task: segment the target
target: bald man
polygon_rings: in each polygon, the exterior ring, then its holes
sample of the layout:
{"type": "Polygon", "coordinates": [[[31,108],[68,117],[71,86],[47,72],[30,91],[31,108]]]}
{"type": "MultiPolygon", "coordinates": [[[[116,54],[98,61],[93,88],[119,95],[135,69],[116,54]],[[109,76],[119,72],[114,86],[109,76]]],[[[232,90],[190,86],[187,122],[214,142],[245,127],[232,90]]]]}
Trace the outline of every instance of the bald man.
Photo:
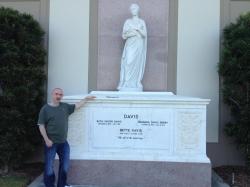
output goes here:
{"type": "Polygon", "coordinates": [[[67,141],[68,125],[68,117],[76,110],[82,107],[87,101],[95,99],[95,96],[88,96],[79,102],[75,104],[70,104],[61,102],[63,95],[63,90],[60,88],[54,88],[51,95],[52,99],[50,103],[44,105],[41,109],[39,114],[38,123],[39,129],[44,140],[45,144],[44,146],[45,154],[44,183],[46,187],[55,187],[55,176],[53,168],[53,165],[56,154],[57,153],[59,157],[59,166],[57,187],[71,187],[67,183],[67,172],[69,167],[70,153],[70,149],[69,145],[67,141]]]}

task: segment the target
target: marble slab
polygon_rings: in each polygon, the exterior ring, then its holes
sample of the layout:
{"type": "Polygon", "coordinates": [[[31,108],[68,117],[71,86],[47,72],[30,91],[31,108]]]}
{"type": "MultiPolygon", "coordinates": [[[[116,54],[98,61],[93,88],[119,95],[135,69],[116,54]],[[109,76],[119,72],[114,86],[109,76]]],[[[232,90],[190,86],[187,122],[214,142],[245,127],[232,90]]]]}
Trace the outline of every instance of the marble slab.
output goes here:
{"type": "MultiPolygon", "coordinates": [[[[154,161],[211,163],[207,157],[206,152],[206,107],[210,100],[206,99],[178,96],[168,92],[105,92],[99,91],[90,93],[98,97],[94,101],[89,102],[82,108],[70,116],[69,125],[69,132],[68,139],[71,146],[71,159],[80,160],[123,160],[154,161]]],[[[66,96],[63,101],[70,103],[75,103],[84,98],[84,95],[66,96]]]]}

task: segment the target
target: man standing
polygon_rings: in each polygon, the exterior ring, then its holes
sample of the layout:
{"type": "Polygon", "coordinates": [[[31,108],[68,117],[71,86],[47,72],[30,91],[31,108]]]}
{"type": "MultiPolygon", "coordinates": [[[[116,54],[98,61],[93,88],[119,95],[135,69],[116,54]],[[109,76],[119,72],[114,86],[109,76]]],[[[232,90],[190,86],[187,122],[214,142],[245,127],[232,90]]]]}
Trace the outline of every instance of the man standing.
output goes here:
{"type": "Polygon", "coordinates": [[[67,172],[69,167],[70,153],[70,149],[69,145],[67,141],[68,125],[68,119],[69,115],[73,113],[76,110],[80,108],[89,100],[93,100],[96,96],[88,96],[79,102],[75,104],[69,104],[61,102],[63,95],[63,90],[60,88],[54,88],[52,92],[52,102],[44,105],[41,109],[39,115],[38,123],[39,129],[43,138],[45,142],[45,158],[44,179],[44,183],[46,187],[55,187],[55,176],[53,168],[53,165],[56,154],[57,153],[59,157],[59,163],[58,180],[57,187],[71,187],[67,183],[67,172]]]}

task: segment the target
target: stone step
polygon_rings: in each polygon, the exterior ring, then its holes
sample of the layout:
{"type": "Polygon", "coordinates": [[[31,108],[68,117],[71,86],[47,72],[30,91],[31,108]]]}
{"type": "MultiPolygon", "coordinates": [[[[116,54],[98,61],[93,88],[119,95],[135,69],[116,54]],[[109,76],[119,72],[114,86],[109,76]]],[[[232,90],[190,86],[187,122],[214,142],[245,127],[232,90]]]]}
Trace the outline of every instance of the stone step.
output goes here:
{"type": "MultiPolygon", "coordinates": [[[[43,181],[43,175],[41,175],[35,179],[28,187],[45,187],[43,181]]],[[[72,185],[72,187],[112,187],[110,186],[103,186],[89,185],[72,185]]],[[[122,187],[120,186],[111,186],[114,187],[122,187]]]]}
{"type": "MultiPolygon", "coordinates": [[[[223,179],[219,179],[219,177],[214,171],[213,174],[213,178],[212,187],[228,187],[230,186],[224,183],[222,185],[221,180],[223,179]]],[[[43,181],[43,174],[42,174],[34,180],[28,187],[45,187],[43,181]]],[[[104,186],[88,185],[72,185],[72,187],[129,187],[127,186],[104,186]]]]}

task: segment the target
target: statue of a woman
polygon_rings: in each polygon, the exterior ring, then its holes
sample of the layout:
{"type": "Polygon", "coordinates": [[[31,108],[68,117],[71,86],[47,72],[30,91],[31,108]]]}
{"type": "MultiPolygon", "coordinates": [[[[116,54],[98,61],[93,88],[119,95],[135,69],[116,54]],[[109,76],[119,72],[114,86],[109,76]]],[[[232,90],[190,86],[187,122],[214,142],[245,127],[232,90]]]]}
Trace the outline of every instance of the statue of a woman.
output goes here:
{"type": "Polygon", "coordinates": [[[124,25],[123,30],[122,36],[124,40],[126,40],[122,57],[121,61],[120,80],[119,84],[117,88],[120,91],[143,91],[143,87],[141,82],[142,80],[145,68],[147,48],[147,32],[146,25],[144,21],[138,17],[140,7],[136,4],[132,4],[130,7],[130,10],[133,17],[131,19],[127,19],[124,25]]]}

